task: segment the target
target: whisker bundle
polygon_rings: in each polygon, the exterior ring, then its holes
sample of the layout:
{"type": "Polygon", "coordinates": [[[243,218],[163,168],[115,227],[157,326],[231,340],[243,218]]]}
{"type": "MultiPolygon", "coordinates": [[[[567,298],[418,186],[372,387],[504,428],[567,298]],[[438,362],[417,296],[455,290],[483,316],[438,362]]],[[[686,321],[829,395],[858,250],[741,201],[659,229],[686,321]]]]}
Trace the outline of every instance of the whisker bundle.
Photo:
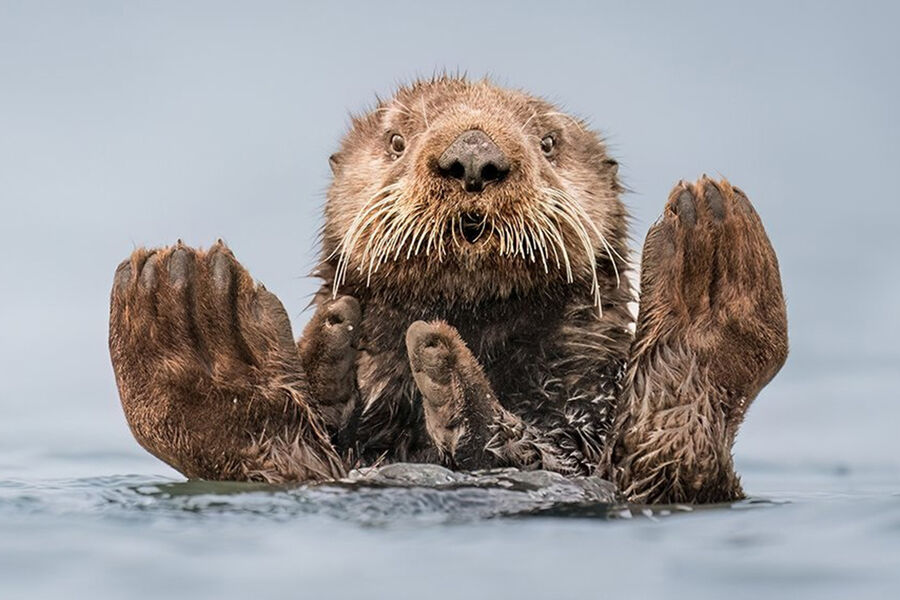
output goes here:
{"type": "MultiPolygon", "coordinates": [[[[336,297],[353,261],[360,273],[365,272],[366,286],[371,285],[372,278],[382,264],[420,255],[435,256],[441,263],[448,251],[447,245],[459,250],[466,239],[464,216],[451,208],[431,207],[411,199],[404,193],[405,181],[399,181],[376,191],[357,213],[331,257],[339,256],[332,293],[336,297]]],[[[602,317],[602,304],[597,252],[604,253],[612,265],[618,286],[621,280],[616,259],[624,260],[607,241],[601,230],[581,204],[568,192],[558,188],[541,188],[539,197],[511,215],[491,214],[482,217],[477,234],[470,238],[471,244],[487,236],[495,236],[496,252],[501,256],[518,257],[527,262],[539,263],[548,274],[551,264],[563,270],[568,284],[575,281],[573,250],[590,274],[591,291],[598,311],[602,317]]]]}

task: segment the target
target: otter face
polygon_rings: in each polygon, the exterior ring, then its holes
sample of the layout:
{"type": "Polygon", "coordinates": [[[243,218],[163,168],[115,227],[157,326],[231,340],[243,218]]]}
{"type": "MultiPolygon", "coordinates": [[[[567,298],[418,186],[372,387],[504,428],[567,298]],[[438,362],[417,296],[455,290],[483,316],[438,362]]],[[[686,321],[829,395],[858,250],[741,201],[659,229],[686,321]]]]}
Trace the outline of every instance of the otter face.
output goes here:
{"type": "Polygon", "coordinates": [[[620,201],[615,161],[609,159],[601,140],[580,121],[564,114],[545,101],[486,83],[443,77],[400,89],[391,100],[381,102],[373,111],[355,120],[338,153],[331,158],[334,178],[330,191],[323,237],[326,261],[333,265],[335,294],[341,286],[392,294],[411,294],[467,301],[529,293],[540,287],[576,284],[599,304],[603,275],[616,276],[625,265],[625,211],[620,201]]]}

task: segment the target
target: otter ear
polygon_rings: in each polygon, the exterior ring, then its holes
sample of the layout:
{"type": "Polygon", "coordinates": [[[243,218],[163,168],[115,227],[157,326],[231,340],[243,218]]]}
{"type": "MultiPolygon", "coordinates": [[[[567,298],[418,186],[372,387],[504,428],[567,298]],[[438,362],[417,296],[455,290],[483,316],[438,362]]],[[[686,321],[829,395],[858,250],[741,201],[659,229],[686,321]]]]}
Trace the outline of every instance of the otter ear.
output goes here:
{"type": "Polygon", "coordinates": [[[618,172],[619,164],[615,159],[605,159],[604,163],[607,167],[611,174],[615,176],[618,172]]]}
{"type": "Polygon", "coordinates": [[[333,175],[337,175],[339,170],[342,159],[340,153],[333,153],[328,159],[331,170],[333,175]]]}

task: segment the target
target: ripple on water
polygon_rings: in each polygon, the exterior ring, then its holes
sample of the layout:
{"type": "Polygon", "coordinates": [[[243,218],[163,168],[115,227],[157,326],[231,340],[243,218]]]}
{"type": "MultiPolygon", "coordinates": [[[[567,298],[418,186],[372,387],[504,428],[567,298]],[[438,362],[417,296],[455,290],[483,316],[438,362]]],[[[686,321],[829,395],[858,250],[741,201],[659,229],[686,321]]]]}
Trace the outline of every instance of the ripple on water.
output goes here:
{"type": "Polygon", "coordinates": [[[612,519],[640,516],[655,518],[693,510],[689,507],[629,507],[623,504],[612,484],[595,477],[567,478],[546,471],[522,472],[510,469],[467,474],[453,472],[437,466],[395,464],[376,469],[354,472],[346,480],[318,485],[271,485],[255,483],[165,480],[141,476],[114,476],[34,481],[8,480],[0,483],[0,513],[24,515],[78,515],[112,519],[139,520],[170,519],[210,519],[228,515],[240,515],[245,518],[288,519],[311,515],[368,525],[376,525],[409,520],[451,523],[505,516],[531,516],[612,519]]]}

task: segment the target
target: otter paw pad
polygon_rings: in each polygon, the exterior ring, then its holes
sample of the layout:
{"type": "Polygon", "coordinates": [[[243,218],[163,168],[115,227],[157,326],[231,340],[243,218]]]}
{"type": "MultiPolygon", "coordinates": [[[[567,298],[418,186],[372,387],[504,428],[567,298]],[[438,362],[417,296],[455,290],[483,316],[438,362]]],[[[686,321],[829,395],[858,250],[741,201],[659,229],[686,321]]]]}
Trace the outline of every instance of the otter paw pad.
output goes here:
{"type": "Polygon", "coordinates": [[[442,405],[450,401],[452,397],[451,385],[454,371],[456,347],[462,343],[455,331],[446,324],[417,321],[408,328],[406,336],[406,344],[411,367],[415,380],[427,402],[442,405]]]}

